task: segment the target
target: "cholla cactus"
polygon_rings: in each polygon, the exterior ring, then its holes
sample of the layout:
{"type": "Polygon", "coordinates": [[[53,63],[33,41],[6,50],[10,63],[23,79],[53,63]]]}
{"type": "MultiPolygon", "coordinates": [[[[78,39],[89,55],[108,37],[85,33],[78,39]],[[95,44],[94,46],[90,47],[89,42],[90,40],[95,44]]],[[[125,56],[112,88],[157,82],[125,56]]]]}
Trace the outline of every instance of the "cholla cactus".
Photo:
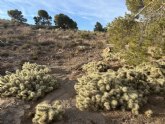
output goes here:
{"type": "Polygon", "coordinates": [[[163,52],[161,48],[157,47],[149,47],[148,50],[148,54],[153,58],[161,58],[163,54],[163,52]]]}
{"type": "Polygon", "coordinates": [[[95,62],[90,62],[87,64],[83,65],[82,69],[84,69],[82,70],[89,73],[94,72],[106,72],[107,71],[109,67],[106,63],[102,61],[97,61],[99,62],[93,61],[95,62]]]}
{"type": "Polygon", "coordinates": [[[161,69],[162,67],[164,75],[165,75],[165,56],[162,56],[160,60],[159,58],[156,62],[161,69]]]}
{"type": "Polygon", "coordinates": [[[146,99],[142,94],[140,91],[143,91],[143,88],[139,87],[138,89],[137,87],[140,83],[141,85],[141,79],[140,77],[144,78],[141,73],[136,73],[134,74],[131,69],[127,71],[125,71],[126,75],[126,77],[125,77],[121,74],[120,73],[126,69],[124,67],[122,71],[122,69],[116,72],[112,70],[106,71],[108,72],[100,73],[99,72],[92,74],[88,74],[78,79],[79,82],[75,85],[75,89],[77,93],[76,100],[76,106],[81,110],[93,110],[95,111],[100,109],[103,110],[109,110],[121,108],[121,109],[130,110],[135,114],[137,114],[140,108],[143,104],[146,99]]]}
{"type": "Polygon", "coordinates": [[[16,70],[16,72],[14,73],[9,73],[2,77],[0,77],[0,96],[3,97],[16,97],[25,100],[34,100],[45,95],[47,93],[57,88],[59,86],[55,78],[49,74],[50,70],[50,69],[43,65],[31,64],[27,62],[22,66],[22,70],[16,70]]]}
{"type": "Polygon", "coordinates": [[[118,52],[119,53],[114,53],[113,48],[109,47],[105,48],[107,49],[104,49],[101,55],[104,60],[107,61],[117,61],[121,64],[125,63],[125,61],[126,60],[122,59],[123,54],[122,56],[122,53],[118,52]]]}
{"type": "Polygon", "coordinates": [[[146,110],[144,114],[149,118],[152,117],[153,113],[153,111],[151,110],[147,110],[147,112],[146,110]]]}
{"type": "Polygon", "coordinates": [[[110,69],[105,72],[100,72],[96,70],[90,71],[91,73],[87,72],[86,75],[85,75],[78,79],[78,83],[75,84],[75,89],[77,94],[76,99],[76,106],[81,110],[95,110],[93,111],[102,110],[115,110],[113,109],[130,110],[135,115],[139,115],[139,110],[143,105],[147,103],[147,96],[155,93],[160,94],[165,94],[165,80],[164,67],[163,62],[161,62],[161,66],[159,66],[152,64],[147,63],[140,65],[136,67],[128,66],[124,66],[116,71],[110,69]]]}
{"type": "MultiPolygon", "coordinates": [[[[160,66],[160,63],[158,63],[155,65],[148,63],[144,63],[136,67],[136,70],[146,75],[147,79],[147,83],[150,88],[150,92],[149,90],[150,93],[165,94],[165,68],[163,68],[165,65],[165,63],[162,62],[160,66]]],[[[158,62],[160,62],[159,60],[158,62]]]]}
{"type": "Polygon", "coordinates": [[[54,121],[61,120],[64,113],[64,111],[62,105],[60,101],[55,101],[52,105],[47,103],[41,103],[36,106],[36,111],[35,116],[32,121],[34,124],[48,124],[54,121]]]}
{"type": "Polygon", "coordinates": [[[103,50],[102,55],[103,58],[108,61],[109,60],[111,59],[112,51],[113,48],[107,47],[107,48],[103,50]]]}

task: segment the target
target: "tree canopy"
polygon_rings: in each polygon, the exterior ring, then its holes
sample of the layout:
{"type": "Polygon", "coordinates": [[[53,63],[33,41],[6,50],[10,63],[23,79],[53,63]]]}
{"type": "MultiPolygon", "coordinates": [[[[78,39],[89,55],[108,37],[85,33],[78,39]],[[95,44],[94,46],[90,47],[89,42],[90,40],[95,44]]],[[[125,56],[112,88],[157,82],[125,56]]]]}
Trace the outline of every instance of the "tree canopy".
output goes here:
{"type": "Polygon", "coordinates": [[[100,22],[96,22],[95,26],[94,31],[102,31],[100,32],[105,31],[103,27],[100,22]]]}
{"type": "Polygon", "coordinates": [[[48,12],[44,10],[38,10],[38,16],[36,16],[33,18],[35,22],[36,25],[48,26],[52,25],[51,24],[52,17],[48,15],[50,14],[46,13],[48,12]]]}
{"type": "MultiPolygon", "coordinates": [[[[151,7],[154,11],[154,9],[158,9],[164,2],[164,0],[126,0],[126,4],[128,9],[129,10],[133,13],[137,13],[144,8],[145,8],[145,10],[151,9],[151,7]]],[[[144,11],[143,15],[145,13],[144,11]]]]}
{"type": "Polygon", "coordinates": [[[77,24],[76,22],[72,20],[69,16],[62,14],[57,14],[56,16],[55,14],[54,20],[55,26],[59,27],[57,28],[68,29],[78,29],[77,24]]]}
{"type": "Polygon", "coordinates": [[[47,11],[43,10],[38,10],[38,16],[43,18],[48,19],[49,17],[49,13],[48,15],[47,11]]]}
{"type": "Polygon", "coordinates": [[[138,64],[149,59],[147,59],[148,55],[147,52],[148,48],[152,46],[157,47],[162,49],[165,54],[165,5],[162,0],[126,0],[126,4],[131,13],[130,14],[126,14],[125,17],[118,17],[107,26],[110,38],[109,39],[109,43],[113,43],[115,45],[116,51],[121,51],[125,53],[126,60],[130,60],[128,61],[133,64],[138,64]],[[130,48],[126,50],[127,46],[130,48]],[[139,17],[137,18],[134,17],[139,17]]]}
{"type": "Polygon", "coordinates": [[[16,22],[23,23],[27,21],[28,20],[24,18],[21,11],[20,11],[16,9],[14,10],[8,10],[7,12],[10,17],[11,17],[12,21],[16,22]]]}

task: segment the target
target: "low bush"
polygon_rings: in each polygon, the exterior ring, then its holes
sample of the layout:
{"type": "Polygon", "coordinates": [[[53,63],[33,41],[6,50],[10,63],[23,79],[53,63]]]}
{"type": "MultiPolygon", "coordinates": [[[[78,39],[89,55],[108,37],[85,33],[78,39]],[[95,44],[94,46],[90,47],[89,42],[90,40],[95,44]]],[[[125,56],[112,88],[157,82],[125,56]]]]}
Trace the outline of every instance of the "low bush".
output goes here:
{"type": "Polygon", "coordinates": [[[92,37],[90,33],[86,31],[82,31],[80,34],[80,36],[82,39],[86,39],[90,40],[92,37]]]}

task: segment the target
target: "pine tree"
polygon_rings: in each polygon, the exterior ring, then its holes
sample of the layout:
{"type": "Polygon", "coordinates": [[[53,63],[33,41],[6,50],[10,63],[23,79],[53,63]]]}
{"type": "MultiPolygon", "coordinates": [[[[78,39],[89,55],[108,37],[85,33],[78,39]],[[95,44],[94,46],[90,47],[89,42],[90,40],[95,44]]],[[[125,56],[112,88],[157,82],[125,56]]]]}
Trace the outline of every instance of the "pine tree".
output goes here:
{"type": "Polygon", "coordinates": [[[59,15],[55,15],[54,20],[55,26],[59,28],[66,29],[78,29],[77,24],[76,22],[71,19],[71,18],[66,15],[62,14],[57,14],[59,15]]]}
{"type": "Polygon", "coordinates": [[[24,23],[28,20],[24,18],[21,11],[20,11],[16,9],[14,10],[8,10],[7,14],[8,12],[8,14],[11,18],[13,22],[15,22],[24,23]]]}
{"type": "Polygon", "coordinates": [[[52,25],[51,24],[52,17],[48,15],[50,14],[46,13],[48,12],[44,10],[39,10],[38,12],[38,16],[36,16],[33,18],[35,22],[36,25],[48,26],[52,25]]]}
{"type": "Polygon", "coordinates": [[[104,31],[104,29],[100,22],[96,22],[96,24],[94,30],[95,31],[102,31],[100,32],[104,31]]]}

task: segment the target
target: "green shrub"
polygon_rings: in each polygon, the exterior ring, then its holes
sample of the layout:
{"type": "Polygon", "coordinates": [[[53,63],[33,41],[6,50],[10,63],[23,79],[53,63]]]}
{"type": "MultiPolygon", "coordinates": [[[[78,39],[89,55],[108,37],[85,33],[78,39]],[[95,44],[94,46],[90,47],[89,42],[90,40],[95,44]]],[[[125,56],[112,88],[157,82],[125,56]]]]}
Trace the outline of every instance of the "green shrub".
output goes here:
{"type": "Polygon", "coordinates": [[[63,109],[60,101],[55,101],[52,105],[47,103],[42,103],[37,105],[36,107],[36,111],[35,116],[32,121],[33,121],[34,124],[48,124],[54,121],[61,120],[63,115],[64,111],[63,109]]]}
{"type": "Polygon", "coordinates": [[[144,48],[141,47],[138,47],[134,46],[132,47],[131,47],[127,50],[123,50],[119,53],[123,53],[121,58],[125,60],[125,63],[131,65],[135,65],[135,66],[140,64],[144,62],[148,62],[149,60],[149,55],[147,53],[147,48],[142,49],[144,48]]]}
{"type": "MultiPolygon", "coordinates": [[[[154,56],[159,58],[161,55],[165,55],[165,40],[164,35],[165,21],[163,7],[158,11],[154,12],[154,8],[153,11],[147,11],[148,13],[145,18],[139,18],[138,20],[142,19],[141,21],[137,21],[137,19],[135,19],[134,15],[130,14],[126,14],[125,17],[119,17],[117,18],[108,25],[109,40],[108,42],[109,44],[113,44],[115,49],[115,52],[124,53],[123,59],[124,58],[127,62],[128,64],[132,65],[136,65],[140,64],[149,60],[148,52],[148,48],[153,47],[155,47],[154,51],[155,51],[154,56]],[[161,50],[161,54],[159,54],[159,47],[161,50]]],[[[159,5],[160,3],[158,1],[154,1],[155,6],[159,5]]],[[[134,1],[131,0],[133,5],[134,1]]]]}
{"type": "Polygon", "coordinates": [[[59,85],[54,77],[49,74],[50,73],[50,69],[47,67],[43,65],[31,64],[27,62],[22,66],[22,70],[16,70],[16,72],[15,73],[11,73],[9,72],[4,76],[0,77],[0,96],[3,97],[16,97],[20,99],[27,100],[35,100],[43,96],[47,93],[57,88],[59,85]]]}

